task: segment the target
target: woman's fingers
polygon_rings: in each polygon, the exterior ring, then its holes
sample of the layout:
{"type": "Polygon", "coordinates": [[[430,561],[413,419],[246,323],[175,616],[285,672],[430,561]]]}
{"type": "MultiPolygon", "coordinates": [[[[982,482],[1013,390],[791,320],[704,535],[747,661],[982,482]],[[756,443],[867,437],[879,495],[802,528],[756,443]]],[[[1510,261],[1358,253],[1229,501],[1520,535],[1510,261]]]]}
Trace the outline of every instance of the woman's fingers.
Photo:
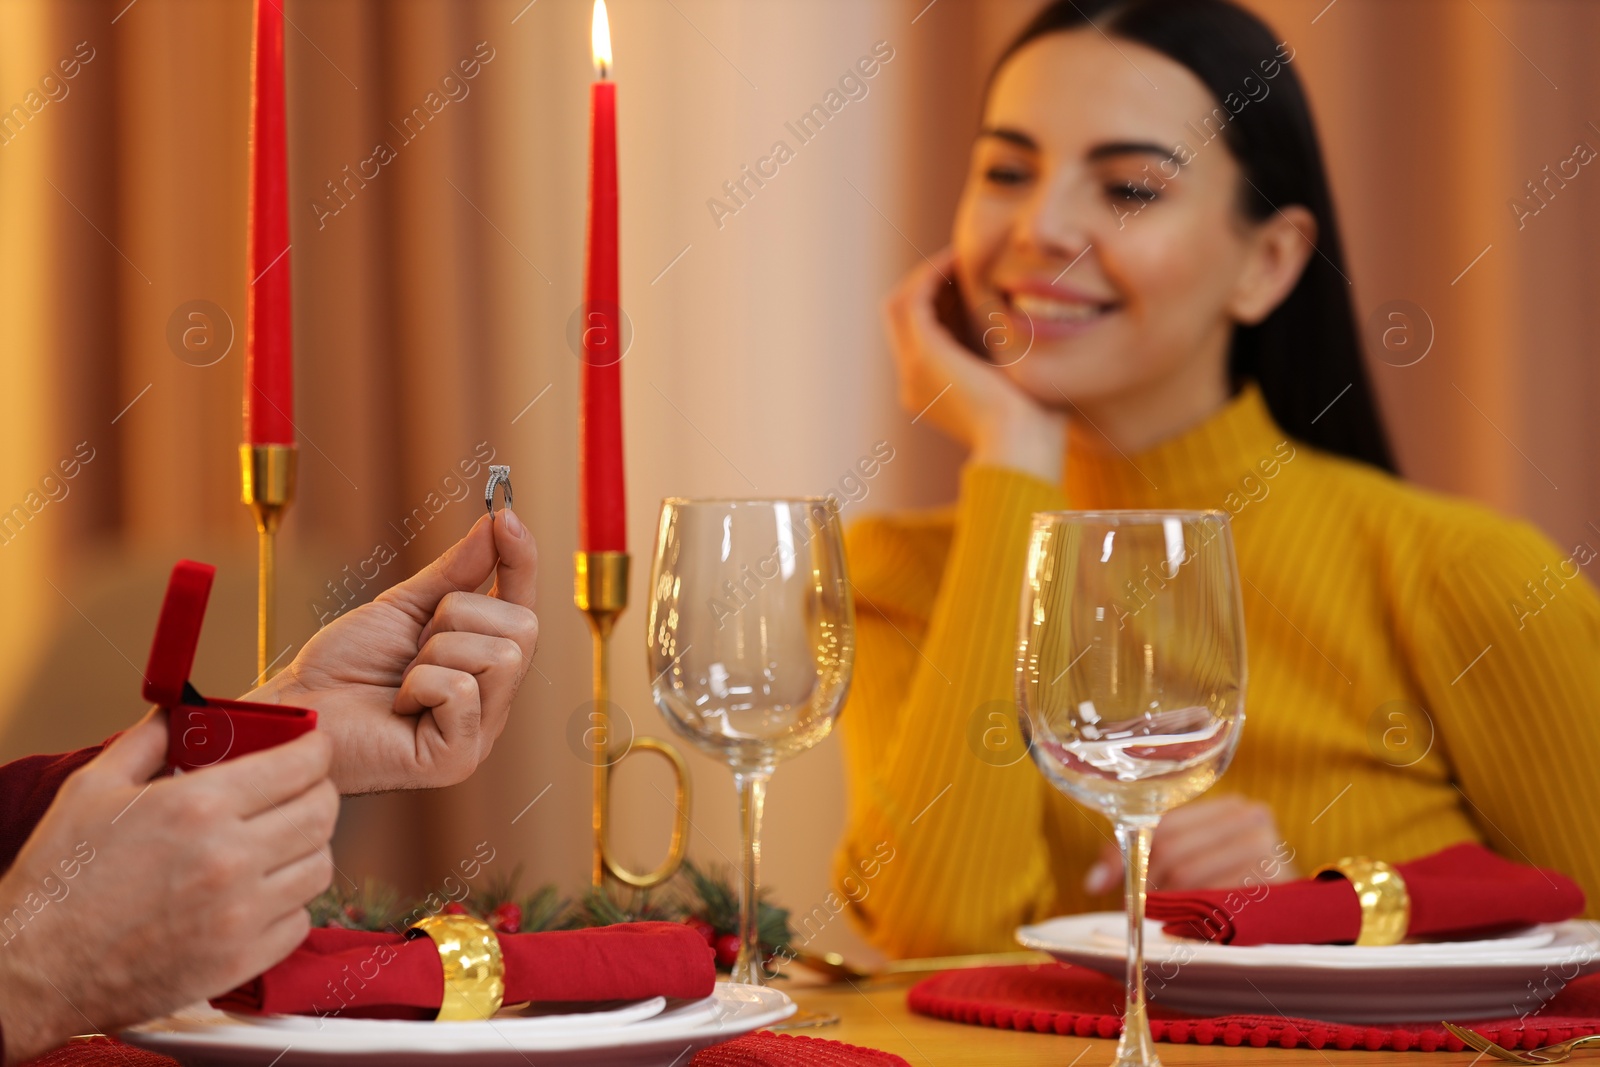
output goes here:
{"type": "Polygon", "coordinates": [[[1108,842],[1102,846],[1100,856],[1087,873],[1084,884],[1085,891],[1091,895],[1099,895],[1110,892],[1123,880],[1124,868],[1120,851],[1114,843],[1108,842]]]}
{"type": "Polygon", "coordinates": [[[1220,842],[1214,848],[1192,852],[1179,862],[1169,864],[1164,871],[1168,883],[1186,888],[1220,888],[1265,882],[1276,835],[1273,827],[1269,825],[1243,827],[1235,834],[1220,842]]]}
{"type": "MultiPolygon", "coordinates": [[[[1185,804],[1166,815],[1154,834],[1149,870],[1149,883],[1152,890],[1231,887],[1253,880],[1267,882],[1295,876],[1292,867],[1282,860],[1286,845],[1279,838],[1271,809],[1262,803],[1238,796],[1222,796],[1185,804]]],[[[1122,881],[1124,869],[1119,849],[1108,843],[1085,877],[1084,888],[1091,896],[1110,892],[1122,881]]]]}
{"type": "Polygon", "coordinates": [[[1159,883],[1191,888],[1212,884],[1211,880],[1238,869],[1241,877],[1253,863],[1247,856],[1262,858],[1270,855],[1274,823],[1270,806],[1240,797],[1221,797],[1175,809],[1158,829],[1151,864],[1151,877],[1159,883]]]}
{"type": "Polygon", "coordinates": [[[912,324],[925,332],[936,332],[949,336],[949,332],[937,318],[937,298],[941,288],[950,283],[954,268],[954,254],[952,249],[945,248],[919,267],[907,280],[907,310],[912,324]]]}
{"type": "Polygon", "coordinates": [[[1264,804],[1236,794],[1221,794],[1202,798],[1179,806],[1164,815],[1157,832],[1186,833],[1195,828],[1234,817],[1246,808],[1253,807],[1269,810],[1264,804]]]}
{"type": "MultiPolygon", "coordinates": [[[[949,347],[960,345],[939,320],[936,311],[936,297],[953,267],[953,252],[945,248],[930,261],[918,264],[900,283],[885,302],[886,317],[894,343],[891,347],[901,374],[914,376],[908,383],[924,390],[932,384],[927,379],[930,373],[949,361],[949,347]]],[[[944,388],[946,381],[935,388],[944,388]]]]}
{"type": "Polygon", "coordinates": [[[938,298],[955,274],[955,254],[948,248],[913,269],[884,305],[898,375],[900,405],[918,421],[926,414],[931,423],[969,449],[974,463],[1020,470],[1051,482],[1059,482],[1066,445],[1066,420],[1061,411],[1027,391],[960,339],[964,324],[946,325],[938,298]]]}
{"type": "Polygon", "coordinates": [[[930,387],[941,388],[950,383],[953,376],[970,370],[977,357],[965,347],[938,316],[937,297],[953,269],[953,255],[948,248],[936,255],[933,261],[924,263],[907,279],[899,306],[900,326],[904,341],[904,348],[922,374],[942,377],[944,381],[936,387],[931,380],[926,383],[930,387]]]}

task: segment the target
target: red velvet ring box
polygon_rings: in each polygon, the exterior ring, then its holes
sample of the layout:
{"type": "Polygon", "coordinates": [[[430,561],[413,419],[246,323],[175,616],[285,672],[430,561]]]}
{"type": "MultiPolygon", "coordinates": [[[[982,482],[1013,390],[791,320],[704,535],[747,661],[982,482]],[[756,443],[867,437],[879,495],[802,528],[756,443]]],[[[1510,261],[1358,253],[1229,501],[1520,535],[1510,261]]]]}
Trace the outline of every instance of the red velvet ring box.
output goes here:
{"type": "Polygon", "coordinates": [[[214,566],[184,559],[175,565],[166,593],[145,674],[143,697],[169,712],[168,764],[175,770],[191,771],[284,743],[316,728],[317,712],[311,709],[202,697],[189,682],[203,618],[215,574],[214,566]]]}

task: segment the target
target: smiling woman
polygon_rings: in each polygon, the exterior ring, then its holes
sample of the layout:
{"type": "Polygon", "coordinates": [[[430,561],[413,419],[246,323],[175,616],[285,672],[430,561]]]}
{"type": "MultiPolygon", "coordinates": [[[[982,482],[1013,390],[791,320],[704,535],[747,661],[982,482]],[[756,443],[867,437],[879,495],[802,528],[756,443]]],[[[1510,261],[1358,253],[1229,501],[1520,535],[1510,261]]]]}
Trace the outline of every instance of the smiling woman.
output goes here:
{"type": "Polygon", "coordinates": [[[1006,947],[1017,924],[1051,914],[1115,905],[1116,852],[1103,825],[1047,788],[1013,730],[994,730],[993,710],[1013,701],[1016,608],[1032,512],[1065,509],[1227,509],[1235,527],[1250,656],[1249,723],[1219,796],[1175,810],[1156,833],[1150,882],[1161,889],[1235,885],[1285,853],[1307,869],[1354,854],[1403,861],[1461,841],[1485,841],[1512,857],[1558,868],[1600,892],[1600,846],[1593,845],[1600,786],[1588,769],[1600,755],[1600,597],[1579,577],[1543,606],[1537,634],[1506,606],[1565,555],[1527,526],[1398,480],[1362,360],[1339,232],[1310,110],[1285,45],[1255,16],[1225,0],[1062,0],[1045,8],[1004,54],[991,80],[949,249],[912,273],[886,305],[903,402],[971,451],[954,510],[858,522],[849,543],[861,604],[853,704],[842,717],[852,798],[839,872],[886,840],[902,858],[852,911],[872,940],[894,955],[931,955],[1006,947]],[[1442,742],[1418,760],[1370,726],[1396,699],[1418,708],[1442,742]],[[1271,469],[1274,485],[1245,510],[1237,492],[1271,469]]]}
{"type": "Polygon", "coordinates": [[[1015,363],[1007,373],[1050,403],[1090,403],[1133,384],[1158,391],[1162,425],[1129,428],[1136,448],[1217,407],[1227,378],[1260,380],[1274,415],[1291,433],[1387,469],[1393,467],[1362,368],[1338,231],[1314,128],[1302,89],[1283,62],[1294,53],[1244,10],[1220,5],[1110,5],[1105,20],[1148,47],[1133,61],[1102,36],[1086,30],[1077,6],[1049,7],[1004,55],[991,82],[985,124],[977,140],[955,228],[955,268],[968,306],[999,301],[1012,318],[1012,333],[1032,335],[1036,358],[1015,363]],[[1241,95],[1239,86],[1272,72],[1277,94],[1241,95]],[[1353,382],[1355,394],[1313,426],[1312,420],[1339,390],[1353,382]],[[1103,100],[1102,106],[1061,109],[1062,100],[1103,100]],[[1051,342],[1080,337],[1069,358],[1051,342]],[[1200,150],[1218,136],[1228,151],[1200,150]]]}

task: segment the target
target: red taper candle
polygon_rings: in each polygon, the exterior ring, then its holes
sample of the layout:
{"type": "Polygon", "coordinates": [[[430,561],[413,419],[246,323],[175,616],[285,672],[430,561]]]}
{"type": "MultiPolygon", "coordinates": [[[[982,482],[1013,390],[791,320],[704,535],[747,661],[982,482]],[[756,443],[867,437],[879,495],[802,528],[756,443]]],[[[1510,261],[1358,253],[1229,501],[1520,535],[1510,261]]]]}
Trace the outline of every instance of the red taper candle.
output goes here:
{"type": "Polygon", "coordinates": [[[626,551],[626,517],[621,408],[620,362],[623,354],[618,267],[618,205],[615,119],[616,101],[615,84],[607,78],[611,64],[610,36],[604,0],[595,0],[592,42],[598,78],[592,85],[589,220],[581,381],[580,550],[593,551],[626,551]]]}
{"type": "Polygon", "coordinates": [[[248,271],[244,420],[247,445],[294,444],[292,351],[284,61],[284,18],[280,0],[256,0],[252,62],[247,253],[248,271]]]}

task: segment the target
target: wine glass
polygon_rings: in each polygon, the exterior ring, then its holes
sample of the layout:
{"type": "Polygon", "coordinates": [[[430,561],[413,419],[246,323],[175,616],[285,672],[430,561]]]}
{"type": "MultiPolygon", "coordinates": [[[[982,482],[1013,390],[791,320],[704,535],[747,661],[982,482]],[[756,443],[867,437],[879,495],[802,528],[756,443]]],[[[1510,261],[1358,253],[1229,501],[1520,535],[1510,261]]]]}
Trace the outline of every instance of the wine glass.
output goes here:
{"type": "Polygon", "coordinates": [[[740,886],[740,949],[732,981],[761,985],[762,961],[757,927],[761,820],[767,783],[777,762],[807,750],[828,735],[847,691],[854,658],[854,613],[836,501],[829,498],[754,500],[692,500],[673,498],[663,501],[652,571],[646,641],[653,698],[674,731],[731,767],[739,799],[742,858],[740,886]]]}
{"type": "Polygon", "coordinates": [[[1230,524],[1223,511],[1040,512],[1034,515],[1023,588],[1018,650],[1018,695],[1022,732],[1037,766],[1056,789],[1111,818],[1125,862],[1128,947],[1124,1024],[1113,1067],[1159,1067],[1145,1008],[1143,930],[1148,858],[1153,832],[1163,813],[1207,791],[1230,763],[1242,729],[1246,666],[1242,606],[1230,524]]]}

